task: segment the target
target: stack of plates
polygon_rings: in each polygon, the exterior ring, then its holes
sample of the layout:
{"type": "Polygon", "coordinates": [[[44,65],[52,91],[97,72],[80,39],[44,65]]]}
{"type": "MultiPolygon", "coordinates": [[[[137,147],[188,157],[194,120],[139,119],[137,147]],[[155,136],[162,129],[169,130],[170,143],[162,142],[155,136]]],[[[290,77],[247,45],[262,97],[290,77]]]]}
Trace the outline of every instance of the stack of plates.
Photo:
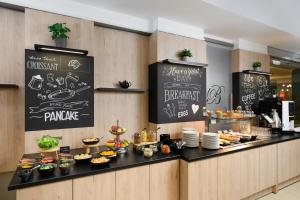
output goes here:
{"type": "Polygon", "coordinates": [[[219,135],[216,133],[203,133],[202,138],[202,147],[208,149],[219,149],[220,145],[219,147],[219,135]]]}
{"type": "Polygon", "coordinates": [[[183,146],[190,147],[199,147],[199,132],[195,131],[197,130],[193,128],[183,128],[182,131],[183,138],[182,139],[186,144],[183,146]]]}

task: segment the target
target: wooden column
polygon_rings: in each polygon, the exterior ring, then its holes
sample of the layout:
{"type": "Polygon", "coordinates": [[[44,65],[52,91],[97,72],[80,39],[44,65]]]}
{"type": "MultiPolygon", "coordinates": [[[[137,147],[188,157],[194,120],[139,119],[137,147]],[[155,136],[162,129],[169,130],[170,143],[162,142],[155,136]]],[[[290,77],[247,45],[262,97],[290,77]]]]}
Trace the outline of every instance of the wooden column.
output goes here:
{"type": "Polygon", "coordinates": [[[266,54],[259,53],[245,50],[241,49],[234,49],[232,53],[232,72],[241,72],[244,70],[252,70],[253,68],[252,66],[254,62],[258,61],[262,63],[261,71],[268,72],[270,71],[270,56],[266,54]]]}
{"type": "MultiPolygon", "coordinates": [[[[190,49],[196,62],[203,63],[207,63],[206,52],[206,42],[202,40],[195,39],[177,35],[163,32],[155,32],[150,36],[149,45],[149,64],[150,64],[167,59],[179,59],[177,53],[181,50],[185,48],[190,49]]],[[[181,137],[181,129],[184,127],[191,127],[196,128],[199,132],[203,132],[205,128],[205,121],[198,121],[194,122],[174,123],[162,124],[149,123],[149,129],[155,129],[158,127],[162,128],[158,132],[158,134],[165,133],[170,133],[172,138],[177,138],[181,137]]]]}

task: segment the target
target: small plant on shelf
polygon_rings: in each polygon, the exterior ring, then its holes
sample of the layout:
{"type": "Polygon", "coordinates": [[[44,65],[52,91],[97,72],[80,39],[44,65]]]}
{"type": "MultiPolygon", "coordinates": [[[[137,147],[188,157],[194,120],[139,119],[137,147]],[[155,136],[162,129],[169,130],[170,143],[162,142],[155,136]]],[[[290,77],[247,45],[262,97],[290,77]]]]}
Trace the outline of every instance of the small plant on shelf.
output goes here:
{"type": "Polygon", "coordinates": [[[64,49],[67,45],[67,39],[70,37],[67,34],[72,31],[66,26],[66,23],[56,23],[49,26],[48,27],[50,33],[51,31],[51,37],[55,42],[57,47],[64,47],[64,49]]]}
{"type": "Polygon", "coordinates": [[[257,61],[253,63],[253,68],[255,71],[259,71],[260,68],[262,64],[260,63],[262,62],[257,61]]]}
{"type": "Polygon", "coordinates": [[[190,59],[191,57],[192,59],[192,54],[190,50],[188,49],[185,49],[181,50],[178,54],[178,56],[184,61],[189,61],[190,59]]]}

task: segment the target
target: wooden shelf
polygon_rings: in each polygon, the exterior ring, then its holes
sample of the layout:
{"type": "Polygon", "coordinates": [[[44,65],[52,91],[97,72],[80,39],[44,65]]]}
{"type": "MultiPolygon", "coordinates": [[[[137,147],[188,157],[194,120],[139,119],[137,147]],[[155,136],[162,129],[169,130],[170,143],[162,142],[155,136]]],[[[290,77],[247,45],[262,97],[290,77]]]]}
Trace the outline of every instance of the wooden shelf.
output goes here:
{"type": "Polygon", "coordinates": [[[135,89],[131,88],[133,89],[129,88],[128,89],[120,88],[109,88],[101,87],[99,88],[95,88],[95,91],[102,92],[116,92],[131,93],[143,93],[146,91],[142,89],[135,89]]]}
{"type": "Polygon", "coordinates": [[[204,63],[191,62],[178,60],[172,59],[166,59],[161,62],[166,63],[176,64],[185,65],[194,66],[201,67],[206,67],[209,65],[204,63]]]}
{"type": "Polygon", "coordinates": [[[251,70],[243,70],[243,73],[257,74],[260,75],[273,75],[271,73],[259,71],[251,70]]]}
{"type": "Polygon", "coordinates": [[[0,88],[11,88],[15,89],[18,88],[18,85],[14,84],[0,84],[0,88]]]}

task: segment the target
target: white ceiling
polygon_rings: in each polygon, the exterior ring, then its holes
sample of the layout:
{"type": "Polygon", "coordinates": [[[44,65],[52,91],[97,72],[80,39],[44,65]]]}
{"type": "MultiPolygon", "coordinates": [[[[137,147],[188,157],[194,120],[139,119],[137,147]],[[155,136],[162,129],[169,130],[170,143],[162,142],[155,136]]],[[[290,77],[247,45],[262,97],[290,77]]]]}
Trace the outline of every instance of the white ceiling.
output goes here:
{"type": "Polygon", "coordinates": [[[300,0],[208,0],[118,0],[72,0],[83,4],[87,4],[98,8],[102,8],[149,20],[152,20],[158,17],[162,17],[171,20],[199,27],[204,29],[206,34],[217,36],[233,40],[240,38],[246,39],[255,42],[295,52],[300,52],[300,28],[297,21],[300,16],[297,12],[300,5],[300,0]]]}

